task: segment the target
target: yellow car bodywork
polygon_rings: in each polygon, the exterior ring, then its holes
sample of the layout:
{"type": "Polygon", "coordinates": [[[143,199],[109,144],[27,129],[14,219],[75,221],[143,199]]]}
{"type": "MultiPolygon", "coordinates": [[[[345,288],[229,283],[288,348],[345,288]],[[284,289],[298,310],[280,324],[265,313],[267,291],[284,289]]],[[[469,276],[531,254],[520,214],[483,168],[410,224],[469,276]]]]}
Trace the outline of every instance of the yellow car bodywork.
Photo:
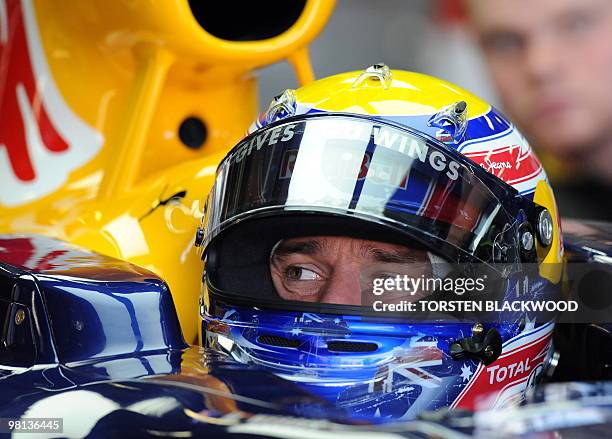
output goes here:
{"type": "Polygon", "coordinates": [[[202,213],[203,201],[213,182],[217,163],[244,134],[258,112],[255,69],[285,59],[294,67],[299,83],[304,84],[314,79],[306,47],[322,30],[333,10],[334,0],[307,0],[298,20],[278,36],[258,41],[228,41],[213,36],[198,24],[186,0],[147,1],[143,0],[33,1],[20,2],[27,25],[27,14],[35,18],[50,77],[35,77],[38,90],[45,87],[45,81],[52,81],[67,106],[84,122],[100,134],[101,149],[91,160],[70,172],[62,185],[46,195],[10,205],[0,205],[0,233],[38,233],[59,238],[105,254],[124,259],[149,269],[164,279],[171,289],[186,341],[193,342],[197,337],[198,303],[202,264],[193,246],[196,229],[202,213]],[[185,147],[177,134],[180,123],[189,116],[200,118],[207,126],[207,139],[200,149],[185,147]]]}

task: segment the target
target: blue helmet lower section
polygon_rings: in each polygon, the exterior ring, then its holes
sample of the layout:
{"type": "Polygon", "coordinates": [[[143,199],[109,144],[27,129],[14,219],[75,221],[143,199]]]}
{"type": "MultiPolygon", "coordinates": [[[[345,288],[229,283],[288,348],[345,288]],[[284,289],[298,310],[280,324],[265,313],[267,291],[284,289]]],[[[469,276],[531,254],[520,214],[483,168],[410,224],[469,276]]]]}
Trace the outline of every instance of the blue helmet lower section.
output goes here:
{"type": "MultiPolygon", "coordinates": [[[[473,323],[418,324],[364,316],[321,314],[269,310],[217,304],[210,314],[204,314],[202,332],[205,345],[223,352],[240,362],[259,365],[350,411],[354,416],[380,417],[382,421],[414,418],[420,412],[450,406],[465,388],[479,367],[479,362],[472,359],[454,360],[450,354],[450,345],[457,340],[471,336],[473,323]]],[[[505,341],[513,339],[522,331],[517,324],[485,325],[486,331],[494,327],[505,341]]]]}

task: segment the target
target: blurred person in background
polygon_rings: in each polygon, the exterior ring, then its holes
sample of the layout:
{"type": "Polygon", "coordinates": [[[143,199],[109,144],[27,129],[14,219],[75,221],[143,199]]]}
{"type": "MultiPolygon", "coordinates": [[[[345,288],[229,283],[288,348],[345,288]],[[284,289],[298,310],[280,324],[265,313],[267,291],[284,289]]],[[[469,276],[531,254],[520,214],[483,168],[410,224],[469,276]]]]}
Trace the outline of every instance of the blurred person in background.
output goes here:
{"type": "Polygon", "coordinates": [[[559,162],[557,172],[552,174],[562,216],[607,220],[612,221],[612,84],[612,0],[596,0],[465,0],[468,22],[483,53],[504,109],[527,136],[533,146],[555,158],[559,162]]]}

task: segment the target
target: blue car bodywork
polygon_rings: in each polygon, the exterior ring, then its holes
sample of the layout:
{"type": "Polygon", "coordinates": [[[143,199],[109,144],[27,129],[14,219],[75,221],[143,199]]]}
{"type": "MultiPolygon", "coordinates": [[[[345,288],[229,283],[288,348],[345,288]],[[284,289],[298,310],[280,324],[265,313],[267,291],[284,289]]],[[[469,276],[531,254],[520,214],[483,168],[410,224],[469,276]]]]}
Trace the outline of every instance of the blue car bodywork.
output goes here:
{"type": "MultiPolygon", "coordinates": [[[[421,420],[385,425],[372,415],[358,415],[325,400],[302,387],[257,367],[242,364],[200,347],[187,345],[183,339],[170,292],[163,280],[144,269],[125,262],[93,253],[47,237],[6,235],[0,238],[0,418],[63,418],[63,433],[48,437],[153,437],[168,436],[243,437],[255,435],[262,437],[334,437],[348,434],[366,437],[467,437],[492,428],[509,436],[524,435],[534,431],[579,431],[582,437],[601,436],[601,428],[609,432],[612,427],[612,389],[608,384],[555,387],[533,398],[541,406],[551,399],[557,404],[550,412],[530,410],[529,405],[515,412],[512,423],[502,417],[496,423],[484,414],[467,414],[459,411],[424,415],[421,420]],[[588,409],[592,417],[575,414],[588,409]],[[574,412],[574,417],[553,414],[574,412]]],[[[609,226],[591,225],[592,234],[568,235],[565,245],[572,260],[612,265],[612,249],[609,226]]],[[[600,347],[607,359],[611,349],[609,343],[600,347]]]]}

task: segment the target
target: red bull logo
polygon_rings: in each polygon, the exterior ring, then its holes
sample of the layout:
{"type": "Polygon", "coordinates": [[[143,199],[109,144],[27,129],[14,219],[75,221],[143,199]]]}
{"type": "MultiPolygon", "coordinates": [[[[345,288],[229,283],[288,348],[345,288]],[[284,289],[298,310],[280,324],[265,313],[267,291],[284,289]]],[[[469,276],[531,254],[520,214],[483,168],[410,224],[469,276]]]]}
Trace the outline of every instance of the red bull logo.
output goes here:
{"type": "Polygon", "coordinates": [[[0,0],[0,115],[0,189],[0,205],[15,206],[37,199],[54,191],[63,185],[71,172],[86,163],[98,153],[103,142],[101,134],[81,120],[66,103],[56,86],[49,69],[41,42],[34,9],[31,0],[0,0]]]}
{"type": "MultiPolygon", "coordinates": [[[[368,177],[370,181],[375,183],[392,185],[394,188],[407,189],[408,183],[408,175],[405,170],[395,162],[377,163],[372,166],[372,153],[366,151],[363,156],[360,168],[357,177],[357,181],[363,181],[368,177]],[[399,184],[396,186],[391,183],[399,180],[399,184]]],[[[286,179],[291,178],[295,165],[298,153],[297,149],[284,151],[279,176],[280,179],[286,179]]],[[[343,167],[343,160],[338,160],[334,167],[329,167],[326,171],[326,175],[337,177],[352,178],[352,170],[349,166],[343,167]]]]}

